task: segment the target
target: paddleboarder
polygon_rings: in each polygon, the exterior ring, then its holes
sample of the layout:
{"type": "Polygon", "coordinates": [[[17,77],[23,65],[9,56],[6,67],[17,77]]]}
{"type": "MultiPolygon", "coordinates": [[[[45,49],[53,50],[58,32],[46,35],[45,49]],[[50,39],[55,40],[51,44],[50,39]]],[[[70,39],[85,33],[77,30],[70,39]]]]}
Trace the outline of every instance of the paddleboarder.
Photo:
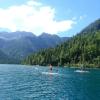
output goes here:
{"type": "Polygon", "coordinates": [[[52,70],[52,65],[50,63],[50,67],[49,65],[51,72],[52,70]]]}

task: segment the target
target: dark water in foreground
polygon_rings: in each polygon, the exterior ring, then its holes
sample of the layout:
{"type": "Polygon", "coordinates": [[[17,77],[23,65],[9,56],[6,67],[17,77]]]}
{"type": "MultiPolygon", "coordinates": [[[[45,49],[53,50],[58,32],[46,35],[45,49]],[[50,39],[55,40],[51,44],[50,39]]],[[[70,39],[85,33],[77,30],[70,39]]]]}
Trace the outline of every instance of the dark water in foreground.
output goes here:
{"type": "Polygon", "coordinates": [[[0,100],[100,100],[100,70],[98,69],[89,69],[89,73],[76,73],[74,68],[54,68],[53,71],[54,74],[51,75],[43,73],[44,72],[48,72],[48,67],[35,67],[16,65],[0,65],[0,100]]]}

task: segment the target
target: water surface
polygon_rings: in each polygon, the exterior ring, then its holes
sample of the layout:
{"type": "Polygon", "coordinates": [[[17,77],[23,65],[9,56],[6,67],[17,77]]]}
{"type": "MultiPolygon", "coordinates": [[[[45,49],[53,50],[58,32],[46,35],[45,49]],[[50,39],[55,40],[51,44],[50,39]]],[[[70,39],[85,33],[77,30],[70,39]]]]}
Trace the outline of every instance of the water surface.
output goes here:
{"type": "Polygon", "coordinates": [[[77,73],[75,72],[76,68],[53,68],[53,69],[52,73],[57,73],[55,74],[47,74],[49,72],[50,72],[48,67],[31,66],[19,65],[0,65],[0,100],[100,100],[100,70],[98,69],[88,69],[89,73],[77,73]],[[46,71],[46,74],[45,73],[46,71]]]}

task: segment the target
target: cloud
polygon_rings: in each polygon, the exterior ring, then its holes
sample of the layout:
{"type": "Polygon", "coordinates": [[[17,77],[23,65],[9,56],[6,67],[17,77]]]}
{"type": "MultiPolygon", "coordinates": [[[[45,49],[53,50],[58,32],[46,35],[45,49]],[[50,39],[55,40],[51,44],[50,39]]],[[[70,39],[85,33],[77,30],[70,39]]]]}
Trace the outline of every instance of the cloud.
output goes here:
{"type": "Polygon", "coordinates": [[[88,16],[84,14],[85,15],[80,16],[79,19],[80,20],[82,20],[86,18],[88,16]]]}
{"type": "Polygon", "coordinates": [[[37,1],[39,0],[29,0],[24,4],[15,6],[11,6],[5,9],[0,8],[0,27],[3,28],[7,28],[11,30],[12,31],[29,31],[35,33],[37,35],[38,35],[43,32],[47,32],[51,34],[56,34],[60,32],[68,31],[68,30],[72,29],[73,25],[75,24],[75,20],[70,19],[68,20],[63,20],[57,21],[56,19],[56,15],[55,17],[56,10],[53,8],[49,6],[46,6],[39,2],[37,1]]]}

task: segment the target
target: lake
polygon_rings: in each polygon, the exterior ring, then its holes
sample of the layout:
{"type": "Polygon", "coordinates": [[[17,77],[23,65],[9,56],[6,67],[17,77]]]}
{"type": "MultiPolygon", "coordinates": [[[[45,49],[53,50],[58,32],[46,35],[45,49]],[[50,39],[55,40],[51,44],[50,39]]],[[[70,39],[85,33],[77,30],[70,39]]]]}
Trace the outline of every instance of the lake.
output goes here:
{"type": "Polygon", "coordinates": [[[48,67],[35,66],[17,65],[10,65],[4,64],[6,65],[1,64],[0,67],[0,100],[100,100],[100,69],[86,69],[90,72],[86,73],[81,73],[75,72],[76,68],[56,68],[58,67],[53,68],[52,74],[48,74],[52,72],[50,72],[48,67]]]}

